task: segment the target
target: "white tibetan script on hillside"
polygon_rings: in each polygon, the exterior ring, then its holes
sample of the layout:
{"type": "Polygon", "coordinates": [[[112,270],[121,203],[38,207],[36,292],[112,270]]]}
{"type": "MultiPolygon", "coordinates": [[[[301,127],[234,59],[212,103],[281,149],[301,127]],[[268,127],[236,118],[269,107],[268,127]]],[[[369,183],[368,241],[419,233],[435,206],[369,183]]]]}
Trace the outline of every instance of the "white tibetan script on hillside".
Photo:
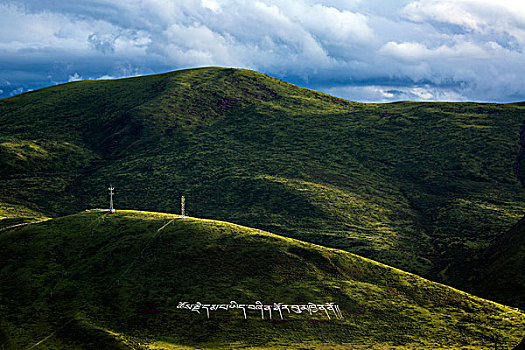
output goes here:
{"type": "Polygon", "coordinates": [[[242,310],[244,318],[247,319],[247,310],[260,311],[262,320],[265,318],[265,314],[266,312],[271,320],[272,318],[272,312],[277,312],[282,320],[283,318],[283,312],[302,314],[303,312],[307,312],[311,315],[318,312],[324,312],[329,319],[331,319],[330,314],[332,314],[337,319],[343,319],[339,306],[334,303],[310,303],[299,305],[296,304],[292,305],[280,303],[267,304],[257,301],[253,304],[240,304],[232,300],[229,304],[206,304],[199,302],[193,304],[186,302],[179,302],[177,309],[183,309],[198,313],[200,314],[201,310],[205,310],[208,318],[210,317],[210,311],[227,310],[242,310]]]}

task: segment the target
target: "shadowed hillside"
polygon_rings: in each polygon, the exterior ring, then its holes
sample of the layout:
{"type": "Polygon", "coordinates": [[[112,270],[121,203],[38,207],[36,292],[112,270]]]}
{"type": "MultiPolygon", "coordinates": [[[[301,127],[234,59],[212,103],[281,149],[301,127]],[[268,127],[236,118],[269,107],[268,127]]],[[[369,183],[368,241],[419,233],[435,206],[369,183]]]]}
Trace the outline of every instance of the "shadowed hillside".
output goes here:
{"type": "Polygon", "coordinates": [[[481,276],[481,281],[475,281],[473,290],[477,293],[493,300],[498,300],[521,309],[525,308],[525,218],[517,223],[511,230],[497,240],[484,255],[482,260],[483,262],[478,272],[481,276]]]}
{"type": "Polygon", "coordinates": [[[511,309],[346,252],[323,247],[224,222],[191,218],[183,219],[175,215],[149,212],[119,211],[114,215],[101,211],[91,211],[1,232],[0,246],[4,247],[0,260],[0,302],[1,346],[5,349],[31,349],[37,344],[39,349],[124,349],[239,348],[243,347],[345,349],[350,347],[384,349],[486,349],[497,344],[508,348],[519,343],[525,321],[524,315],[511,309]],[[343,318],[329,317],[323,312],[284,313],[282,321],[275,310],[271,320],[267,311],[248,310],[246,320],[240,309],[211,311],[209,320],[203,308],[200,313],[178,308],[180,302],[230,304],[231,300],[240,303],[287,304],[334,303],[340,307],[343,318]]]}
{"type": "Polygon", "coordinates": [[[508,230],[520,219],[525,208],[525,194],[520,183],[523,179],[523,131],[525,106],[521,104],[429,103],[364,104],[350,102],[292,85],[252,71],[214,68],[204,68],[144,77],[111,81],[83,81],[47,88],[0,101],[0,176],[0,199],[7,210],[1,212],[3,226],[40,217],[62,215],[107,203],[106,187],[111,183],[116,189],[116,207],[177,212],[180,195],[186,195],[189,213],[197,216],[225,220],[267,230],[306,241],[343,249],[413,272],[458,286],[466,286],[469,273],[455,273],[457,266],[464,272],[477,264],[480,255],[498,235],[508,230]]]}

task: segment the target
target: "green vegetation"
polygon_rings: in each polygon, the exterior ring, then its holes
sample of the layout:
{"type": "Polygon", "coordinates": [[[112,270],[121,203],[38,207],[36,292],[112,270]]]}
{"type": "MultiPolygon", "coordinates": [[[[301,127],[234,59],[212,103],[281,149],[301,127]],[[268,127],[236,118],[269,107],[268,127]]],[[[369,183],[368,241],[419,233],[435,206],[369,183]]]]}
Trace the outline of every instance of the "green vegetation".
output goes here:
{"type": "Polygon", "coordinates": [[[421,103],[366,104],[349,102],[313,91],[300,88],[252,71],[215,68],[203,68],[123,80],[75,82],[0,100],[0,203],[14,203],[51,217],[100,206],[107,202],[106,188],[111,182],[116,188],[116,207],[121,208],[177,212],[180,195],[186,194],[189,213],[195,216],[229,221],[322,245],[346,250],[458,287],[467,287],[484,251],[497,237],[511,228],[524,215],[525,194],[520,183],[524,171],[522,146],[525,104],[421,103]]]}
{"type": "Polygon", "coordinates": [[[42,221],[48,219],[45,215],[20,205],[5,203],[0,203],[0,231],[12,226],[17,225],[42,221]]]}
{"type": "Polygon", "coordinates": [[[218,221],[191,218],[181,219],[178,215],[120,210],[115,214],[97,210],[68,216],[0,232],[0,246],[4,247],[0,260],[0,343],[6,349],[27,349],[44,339],[37,349],[121,349],[264,348],[341,349],[485,349],[496,345],[510,347],[518,343],[525,323],[525,315],[508,308],[349,253],[283,237],[266,232],[218,221]],[[328,321],[324,314],[285,314],[282,322],[274,311],[274,320],[260,319],[260,311],[249,311],[247,321],[238,310],[211,312],[208,320],[204,311],[200,314],[176,308],[180,301],[219,303],[228,303],[232,300],[239,302],[287,303],[334,302],[340,305],[345,319],[328,321]]]}
{"type": "Polygon", "coordinates": [[[472,285],[469,287],[475,292],[493,300],[503,301],[507,304],[522,308],[525,306],[525,294],[521,291],[525,290],[525,219],[522,219],[508,232],[497,240],[484,254],[481,265],[479,267],[480,275],[484,277],[479,280],[471,281],[472,285]]]}

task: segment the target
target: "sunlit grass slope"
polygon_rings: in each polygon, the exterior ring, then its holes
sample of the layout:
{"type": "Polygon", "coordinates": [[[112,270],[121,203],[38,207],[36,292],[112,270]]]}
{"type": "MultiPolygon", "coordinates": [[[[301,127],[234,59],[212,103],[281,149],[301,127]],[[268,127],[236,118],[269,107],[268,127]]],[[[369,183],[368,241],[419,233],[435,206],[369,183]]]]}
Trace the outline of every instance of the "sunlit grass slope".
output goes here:
{"type": "Polygon", "coordinates": [[[11,226],[40,221],[48,219],[44,214],[28,208],[23,205],[18,204],[14,204],[3,202],[2,204],[0,201],[0,230],[3,230],[11,226]]]}
{"type": "Polygon", "coordinates": [[[498,344],[509,347],[518,343],[525,323],[523,313],[508,313],[511,309],[346,252],[327,248],[224,222],[150,212],[122,211],[112,214],[102,211],[91,211],[0,232],[0,323],[0,344],[6,349],[28,349],[42,340],[37,349],[156,349],[257,347],[264,348],[347,348],[484,349],[498,344]],[[297,304],[334,302],[340,306],[344,320],[329,319],[322,313],[285,315],[282,321],[274,311],[272,319],[262,319],[259,311],[249,311],[245,321],[240,310],[212,311],[208,320],[203,309],[200,314],[177,308],[179,301],[228,304],[232,300],[241,303],[278,303],[297,304]]]}
{"type": "Polygon", "coordinates": [[[292,85],[253,71],[215,68],[203,68],[122,80],[77,82],[36,91],[0,101],[0,202],[26,206],[49,217],[103,205],[107,200],[106,188],[110,183],[116,187],[116,207],[177,212],[180,195],[186,195],[188,211],[198,216],[230,221],[329,246],[344,249],[413,272],[459,286],[465,286],[481,253],[500,234],[506,231],[520,219],[525,208],[525,193],[519,183],[523,173],[521,140],[525,108],[523,104],[429,103],[364,104],[350,102],[292,85]]]}

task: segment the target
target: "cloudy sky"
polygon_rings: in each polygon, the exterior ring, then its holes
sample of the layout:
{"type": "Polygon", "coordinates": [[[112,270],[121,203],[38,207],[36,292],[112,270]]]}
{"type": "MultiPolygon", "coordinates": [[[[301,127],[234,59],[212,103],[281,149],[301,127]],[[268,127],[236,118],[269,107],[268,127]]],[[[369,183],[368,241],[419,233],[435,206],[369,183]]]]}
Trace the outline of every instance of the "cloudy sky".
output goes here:
{"type": "Polygon", "coordinates": [[[75,80],[126,77],[208,65],[253,69],[293,83],[356,101],[435,100],[456,101],[468,100],[503,102],[525,100],[525,1],[507,0],[288,0],[81,0],[0,0],[0,97],[6,97],[28,90],[75,80]]]}

